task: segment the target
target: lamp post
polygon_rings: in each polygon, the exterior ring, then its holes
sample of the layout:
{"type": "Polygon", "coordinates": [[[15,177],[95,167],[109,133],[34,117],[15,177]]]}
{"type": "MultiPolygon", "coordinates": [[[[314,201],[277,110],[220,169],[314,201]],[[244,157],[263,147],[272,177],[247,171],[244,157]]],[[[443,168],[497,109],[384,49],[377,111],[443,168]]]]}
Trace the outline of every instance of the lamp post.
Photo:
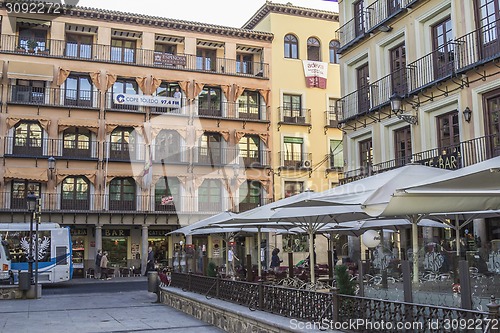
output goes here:
{"type": "Polygon", "coordinates": [[[35,244],[35,299],[38,299],[38,281],[39,261],[39,237],[38,239],[39,231],[39,225],[41,221],[41,199],[37,197],[36,202],[35,212],[32,214],[36,216],[35,244]]]}
{"type": "Polygon", "coordinates": [[[33,226],[35,211],[36,209],[37,197],[32,190],[27,196],[27,206],[28,210],[30,213],[30,224],[29,239],[28,268],[30,279],[30,284],[33,284],[33,226]]]}

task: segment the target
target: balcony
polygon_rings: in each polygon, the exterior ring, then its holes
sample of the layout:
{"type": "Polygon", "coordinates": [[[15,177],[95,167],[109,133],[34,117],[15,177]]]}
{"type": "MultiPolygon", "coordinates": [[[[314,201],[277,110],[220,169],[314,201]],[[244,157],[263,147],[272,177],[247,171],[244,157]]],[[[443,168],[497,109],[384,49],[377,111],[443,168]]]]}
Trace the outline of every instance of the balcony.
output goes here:
{"type": "Polygon", "coordinates": [[[51,152],[50,156],[52,156],[61,159],[76,159],[80,160],[91,159],[97,159],[101,145],[98,141],[93,140],[83,141],[84,140],[79,141],[63,139],[50,139],[51,152]]]}
{"type": "Polygon", "coordinates": [[[243,151],[239,150],[239,155],[243,160],[243,162],[246,168],[263,168],[270,167],[270,150],[257,150],[243,151]]]}
{"type": "Polygon", "coordinates": [[[342,171],[344,166],[344,161],[342,152],[340,152],[336,154],[328,154],[326,155],[328,163],[327,166],[327,171],[342,171]]]}
{"type": "Polygon", "coordinates": [[[233,148],[223,148],[215,147],[211,148],[203,147],[194,147],[195,165],[218,166],[222,166],[230,164],[238,164],[238,151],[233,148]]]}
{"type": "Polygon", "coordinates": [[[93,44],[78,44],[62,40],[44,40],[33,52],[29,52],[27,47],[23,45],[19,46],[17,36],[4,34],[0,36],[0,53],[16,53],[37,56],[112,63],[176,70],[199,72],[205,72],[262,79],[269,79],[269,64],[258,62],[241,62],[234,59],[220,58],[214,58],[209,67],[205,66],[203,61],[200,62],[200,57],[190,54],[179,54],[175,55],[137,48],[133,49],[128,49],[113,47],[109,45],[93,44]]]}
{"type": "Polygon", "coordinates": [[[354,18],[347,22],[336,31],[337,38],[340,42],[341,46],[337,52],[341,53],[354,44],[363,38],[367,35],[365,31],[364,12],[362,14],[354,18]]]}
{"type": "Polygon", "coordinates": [[[497,59],[500,57],[500,36],[498,35],[500,23],[500,19],[487,25],[456,39],[458,64],[457,65],[457,73],[460,74],[477,66],[497,59]]]}
{"type": "Polygon", "coordinates": [[[279,110],[280,124],[296,125],[309,126],[311,125],[311,110],[306,108],[297,108],[283,107],[279,107],[278,110],[279,110]]]}
{"type": "Polygon", "coordinates": [[[312,168],[311,153],[305,153],[283,152],[279,153],[281,164],[280,169],[304,169],[309,170],[312,168]]]}
{"type": "Polygon", "coordinates": [[[412,155],[386,161],[381,163],[375,164],[369,168],[361,168],[345,172],[342,177],[340,183],[345,183],[403,166],[411,162],[429,166],[451,170],[455,170],[481,162],[500,155],[500,140],[497,134],[459,142],[461,143],[441,148],[436,148],[412,154],[412,155]]]}
{"type": "Polygon", "coordinates": [[[366,8],[366,32],[370,33],[377,29],[381,29],[388,24],[391,19],[395,17],[399,14],[406,10],[405,8],[409,0],[377,0],[366,8]]]}
{"type": "Polygon", "coordinates": [[[325,111],[325,128],[336,128],[339,126],[339,122],[342,118],[342,104],[338,100],[335,107],[331,107],[329,110],[325,111]]]}
{"type": "Polygon", "coordinates": [[[168,164],[184,164],[188,163],[191,150],[189,147],[183,145],[177,146],[173,144],[159,145],[151,145],[151,149],[153,153],[153,160],[155,163],[168,164]]]}
{"type": "Polygon", "coordinates": [[[105,142],[104,144],[105,158],[109,159],[109,161],[126,162],[140,161],[144,161],[145,157],[145,145],[141,145],[127,142],[105,142]]]}
{"type": "Polygon", "coordinates": [[[342,118],[341,122],[344,122],[359,115],[369,112],[370,108],[370,100],[367,87],[364,87],[345,96],[341,98],[338,102],[341,106],[342,114],[341,118],[342,118]]]}
{"type": "Polygon", "coordinates": [[[370,100],[371,104],[370,109],[381,108],[390,105],[390,97],[395,93],[400,96],[404,96],[408,93],[407,72],[407,68],[402,68],[370,84],[370,100]]]}
{"type": "Polygon", "coordinates": [[[4,152],[5,156],[25,157],[40,158],[46,158],[52,155],[48,152],[48,148],[50,145],[50,140],[46,138],[38,137],[18,137],[8,136],[3,140],[4,144],[4,152]]]}
{"type": "Polygon", "coordinates": [[[409,84],[409,93],[412,94],[422,90],[437,83],[451,78],[455,73],[455,63],[456,59],[455,54],[456,42],[451,42],[446,44],[408,65],[407,64],[407,69],[409,76],[408,82],[409,84]]]}
{"type": "Polygon", "coordinates": [[[9,85],[8,99],[8,103],[24,105],[49,106],[76,108],[99,109],[100,105],[100,95],[98,91],[77,90],[56,88],[38,87],[18,85],[9,85]]]}

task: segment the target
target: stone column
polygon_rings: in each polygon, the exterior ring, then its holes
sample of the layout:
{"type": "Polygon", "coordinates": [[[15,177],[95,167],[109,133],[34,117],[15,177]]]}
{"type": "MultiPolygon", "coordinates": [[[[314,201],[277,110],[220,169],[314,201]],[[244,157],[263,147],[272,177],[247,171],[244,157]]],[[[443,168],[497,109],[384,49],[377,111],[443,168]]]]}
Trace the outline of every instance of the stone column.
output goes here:
{"type": "Polygon", "coordinates": [[[143,224],[142,229],[142,235],[141,240],[142,238],[141,251],[141,274],[144,275],[146,271],[147,260],[148,252],[148,226],[143,224]]]}
{"type": "Polygon", "coordinates": [[[102,251],[102,226],[100,225],[96,225],[95,228],[95,251],[97,254],[97,250],[101,249],[102,251]]]}

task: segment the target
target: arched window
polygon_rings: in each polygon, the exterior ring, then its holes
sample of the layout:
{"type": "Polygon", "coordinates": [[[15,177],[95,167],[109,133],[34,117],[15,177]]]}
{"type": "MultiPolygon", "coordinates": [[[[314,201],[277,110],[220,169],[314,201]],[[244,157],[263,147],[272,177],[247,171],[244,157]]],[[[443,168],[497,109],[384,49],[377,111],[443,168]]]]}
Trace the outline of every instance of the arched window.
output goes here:
{"type": "Polygon", "coordinates": [[[15,134],[14,142],[13,153],[19,155],[40,156],[42,155],[43,135],[42,127],[38,123],[32,122],[21,122],[15,127],[14,136],[15,134]]]}
{"type": "Polygon", "coordinates": [[[181,157],[181,140],[180,136],[178,132],[173,130],[162,130],[156,138],[155,143],[155,161],[161,161],[165,163],[177,163],[182,162],[181,157]]]}
{"type": "Polygon", "coordinates": [[[111,134],[110,158],[117,160],[127,160],[134,159],[135,155],[135,149],[134,151],[135,143],[135,139],[133,134],[134,128],[122,128],[118,127],[111,134]]]}
{"type": "Polygon", "coordinates": [[[307,40],[307,59],[311,61],[321,61],[320,43],[317,38],[311,37],[307,40]]]}
{"type": "Polygon", "coordinates": [[[329,44],[329,53],[330,63],[334,64],[338,64],[339,62],[339,57],[338,50],[340,47],[340,42],[337,40],[331,40],[329,44]]]}
{"type": "Polygon", "coordinates": [[[203,183],[198,190],[198,208],[200,212],[222,212],[222,188],[220,180],[210,179],[206,179],[203,183]]]}
{"type": "MultiPolygon", "coordinates": [[[[176,210],[174,198],[179,199],[180,184],[177,177],[172,177],[168,178],[163,176],[155,185],[155,211],[174,211],[176,210]]],[[[180,210],[180,207],[176,208],[180,210]]]]}
{"type": "Polygon", "coordinates": [[[297,37],[291,34],[287,34],[284,38],[284,56],[285,58],[289,58],[298,59],[298,42],[297,37]]]}
{"type": "Polygon", "coordinates": [[[110,182],[109,189],[109,210],[123,210],[127,211],[136,209],[135,201],[136,195],[136,187],[135,182],[133,178],[115,178],[110,182]]]}
{"type": "Polygon", "coordinates": [[[86,177],[74,176],[64,178],[61,187],[61,209],[72,210],[88,210],[89,208],[90,188],[88,179],[86,177]]]}

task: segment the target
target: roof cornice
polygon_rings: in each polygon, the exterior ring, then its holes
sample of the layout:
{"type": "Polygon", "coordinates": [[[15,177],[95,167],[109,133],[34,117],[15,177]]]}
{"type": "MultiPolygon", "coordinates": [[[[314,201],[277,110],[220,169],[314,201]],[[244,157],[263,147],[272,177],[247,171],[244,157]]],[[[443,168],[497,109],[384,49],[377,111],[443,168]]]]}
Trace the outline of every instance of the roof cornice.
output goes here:
{"type": "Polygon", "coordinates": [[[252,29],[266,16],[270,13],[278,13],[288,15],[306,17],[325,20],[335,22],[339,22],[339,14],[334,12],[295,6],[291,4],[283,4],[273,3],[267,0],[266,3],[243,25],[242,29],[252,29]]]}
{"type": "MultiPolygon", "coordinates": [[[[181,31],[186,31],[207,34],[223,35],[238,38],[271,42],[274,37],[272,33],[256,31],[242,28],[236,28],[203,23],[172,19],[160,17],[101,9],[75,6],[63,6],[63,16],[77,17],[79,18],[114,22],[132,25],[143,26],[148,26],[160,28],[164,28],[181,31]]],[[[4,3],[0,0],[0,8],[4,8],[4,3]]]]}

